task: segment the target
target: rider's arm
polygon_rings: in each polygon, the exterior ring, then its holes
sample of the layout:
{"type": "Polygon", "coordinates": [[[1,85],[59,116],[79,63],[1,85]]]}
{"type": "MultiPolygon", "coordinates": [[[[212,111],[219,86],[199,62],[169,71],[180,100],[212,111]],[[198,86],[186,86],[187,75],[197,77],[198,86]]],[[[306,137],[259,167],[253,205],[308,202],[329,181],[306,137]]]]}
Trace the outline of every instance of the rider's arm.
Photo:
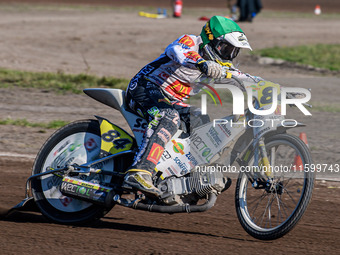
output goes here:
{"type": "Polygon", "coordinates": [[[169,58],[183,66],[193,69],[197,69],[209,77],[214,78],[221,78],[223,75],[223,71],[220,65],[212,61],[208,61],[204,60],[202,56],[198,53],[199,47],[202,41],[200,37],[194,36],[185,35],[182,36],[172,43],[166,48],[165,53],[169,58]]]}
{"type": "Polygon", "coordinates": [[[168,46],[165,50],[165,54],[171,59],[181,65],[189,68],[196,69],[197,69],[196,65],[201,61],[203,61],[203,60],[202,56],[198,54],[199,45],[198,38],[195,36],[183,35],[176,40],[168,46]]]}
{"type": "Polygon", "coordinates": [[[264,80],[263,78],[256,76],[251,75],[247,73],[245,73],[236,68],[232,65],[229,69],[228,72],[232,74],[233,77],[242,81],[250,82],[254,82],[257,83],[262,80],[264,80]]]}

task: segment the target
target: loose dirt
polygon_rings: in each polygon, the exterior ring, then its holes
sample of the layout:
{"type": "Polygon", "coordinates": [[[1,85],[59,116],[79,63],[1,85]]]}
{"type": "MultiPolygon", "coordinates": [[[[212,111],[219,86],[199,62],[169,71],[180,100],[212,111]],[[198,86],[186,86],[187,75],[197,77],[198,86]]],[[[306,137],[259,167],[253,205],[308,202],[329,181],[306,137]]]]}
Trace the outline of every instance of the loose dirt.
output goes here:
{"type": "MultiPolygon", "coordinates": [[[[338,215],[340,210],[340,184],[329,181],[340,176],[328,172],[319,175],[311,204],[302,220],[294,230],[286,236],[276,241],[264,242],[253,239],[242,229],[237,219],[234,206],[234,185],[219,197],[216,206],[207,212],[199,214],[166,215],[135,211],[117,206],[96,224],[80,227],[51,224],[39,213],[16,213],[1,221],[0,254],[90,254],[94,253],[101,254],[227,254],[231,253],[248,254],[288,254],[337,254],[340,249],[338,238],[340,231],[338,215]]],[[[96,8],[87,6],[83,8],[72,8],[60,6],[21,7],[6,4],[0,6],[0,67],[23,70],[74,73],[86,73],[131,78],[142,66],[157,57],[169,43],[184,33],[198,34],[204,24],[192,12],[179,19],[172,18],[156,20],[139,17],[137,12],[144,8],[96,8]]],[[[10,118],[15,119],[25,118],[32,122],[47,122],[57,119],[67,121],[90,118],[94,115],[100,115],[127,129],[125,122],[116,111],[82,95],[58,95],[47,90],[12,88],[0,88],[0,119],[10,118]]],[[[0,126],[0,207],[12,207],[24,198],[25,181],[30,174],[34,156],[54,130],[13,126],[0,126]]],[[[275,46],[285,46],[315,43],[340,43],[340,38],[333,35],[340,25],[340,20],[335,18],[309,17],[276,17],[259,15],[252,23],[240,23],[254,49],[275,46]]],[[[340,78],[333,75],[325,75],[306,69],[293,68],[284,65],[278,66],[260,64],[245,51],[239,58],[240,69],[287,86],[312,88],[312,104],[319,106],[328,105],[339,108],[340,78]]],[[[319,108],[311,109],[312,117],[305,117],[298,109],[288,109],[289,116],[308,125],[304,128],[291,131],[297,135],[301,132],[306,132],[314,163],[340,164],[340,151],[337,143],[340,137],[340,122],[339,113],[323,112],[319,108]]],[[[220,15],[224,9],[214,9],[220,15]]],[[[270,1],[262,1],[269,6],[270,1]]],[[[273,5],[272,9],[279,9],[273,5]]]]}

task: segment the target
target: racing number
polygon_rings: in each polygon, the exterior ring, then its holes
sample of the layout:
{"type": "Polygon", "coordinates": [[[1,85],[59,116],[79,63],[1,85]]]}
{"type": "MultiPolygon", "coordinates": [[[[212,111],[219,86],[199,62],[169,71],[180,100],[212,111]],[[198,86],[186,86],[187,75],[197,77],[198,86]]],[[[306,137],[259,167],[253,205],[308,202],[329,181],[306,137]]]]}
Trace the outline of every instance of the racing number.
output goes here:
{"type": "Polygon", "coordinates": [[[117,139],[113,141],[113,145],[114,144],[116,149],[123,149],[127,146],[126,145],[131,143],[131,141],[129,139],[125,138],[121,139],[117,139]]]}
{"type": "Polygon", "coordinates": [[[132,142],[128,139],[127,138],[117,139],[116,138],[120,137],[120,133],[118,131],[114,130],[110,130],[102,135],[102,139],[106,142],[112,142],[115,146],[116,149],[123,149],[127,146],[126,145],[131,143],[132,142]]]}
{"type": "Polygon", "coordinates": [[[263,104],[268,104],[272,102],[272,96],[273,88],[271,87],[268,87],[264,88],[262,92],[262,96],[260,100],[260,103],[263,104]]]}
{"type": "Polygon", "coordinates": [[[120,135],[121,134],[117,131],[115,130],[112,130],[108,131],[109,132],[103,134],[102,137],[102,139],[106,142],[113,142],[115,138],[119,137],[120,135]]]}
{"type": "MultiPolygon", "coordinates": [[[[267,87],[262,90],[262,97],[260,99],[260,103],[263,105],[267,104],[272,103],[273,87],[267,87]]],[[[278,101],[280,98],[280,93],[278,96],[278,101]]]]}

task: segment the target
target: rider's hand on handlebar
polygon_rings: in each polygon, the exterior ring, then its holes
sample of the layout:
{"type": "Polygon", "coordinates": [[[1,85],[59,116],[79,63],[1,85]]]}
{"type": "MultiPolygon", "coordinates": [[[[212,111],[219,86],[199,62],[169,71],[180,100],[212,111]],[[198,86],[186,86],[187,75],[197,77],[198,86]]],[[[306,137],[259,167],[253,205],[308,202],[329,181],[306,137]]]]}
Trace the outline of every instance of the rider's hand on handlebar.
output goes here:
{"type": "Polygon", "coordinates": [[[213,61],[209,61],[203,60],[198,63],[197,64],[197,68],[203,73],[209,77],[214,78],[222,78],[224,74],[223,70],[221,65],[213,61]]]}

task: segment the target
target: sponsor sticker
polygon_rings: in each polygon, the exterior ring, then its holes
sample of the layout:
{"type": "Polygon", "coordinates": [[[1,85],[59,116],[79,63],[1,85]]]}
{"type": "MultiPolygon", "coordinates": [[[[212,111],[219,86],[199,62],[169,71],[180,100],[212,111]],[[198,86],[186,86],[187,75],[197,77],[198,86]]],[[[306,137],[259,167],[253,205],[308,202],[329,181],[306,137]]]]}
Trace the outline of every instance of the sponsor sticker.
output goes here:
{"type": "Polygon", "coordinates": [[[60,201],[64,207],[68,207],[68,206],[72,201],[73,199],[69,197],[65,196],[64,195],[61,199],[60,197],[60,201]]]}
{"type": "Polygon", "coordinates": [[[138,175],[135,175],[134,177],[138,183],[139,183],[143,186],[149,189],[150,187],[151,189],[151,185],[146,182],[145,181],[145,180],[138,175]]]}
{"type": "Polygon", "coordinates": [[[189,52],[183,54],[185,55],[187,59],[190,59],[194,61],[195,62],[196,62],[200,59],[202,59],[202,58],[197,52],[193,51],[189,51],[189,52]]]}
{"type": "Polygon", "coordinates": [[[159,109],[155,106],[151,108],[146,111],[152,116],[154,116],[159,113],[159,109]]]}
{"type": "Polygon", "coordinates": [[[173,148],[174,152],[179,153],[183,155],[186,153],[183,151],[184,147],[182,143],[178,143],[174,140],[172,140],[173,145],[174,144],[173,148]]]}
{"type": "Polygon", "coordinates": [[[205,32],[208,37],[208,38],[210,41],[214,39],[214,37],[210,29],[210,26],[208,21],[204,27],[205,32]]]}
{"type": "Polygon", "coordinates": [[[178,157],[175,157],[174,160],[176,164],[180,167],[181,171],[180,175],[181,173],[182,175],[187,173],[189,171],[185,163],[181,161],[178,157]]]}
{"type": "Polygon", "coordinates": [[[190,84],[184,83],[178,80],[175,80],[175,81],[165,88],[165,90],[178,99],[180,99],[187,98],[189,95],[192,88],[191,89],[190,84]]]}
{"type": "Polygon", "coordinates": [[[71,143],[69,140],[67,141],[62,145],[61,146],[61,147],[57,149],[54,153],[54,157],[55,156],[60,152],[68,145],[71,143]]]}
{"type": "Polygon", "coordinates": [[[90,152],[94,149],[98,147],[97,143],[96,142],[93,138],[91,138],[87,140],[84,145],[85,145],[86,150],[90,152]]]}
{"type": "Polygon", "coordinates": [[[151,148],[150,153],[148,155],[147,160],[155,164],[156,164],[160,161],[159,160],[163,153],[164,149],[162,146],[154,142],[151,148]]]}
{"type": "Polygon", "coordinates": [[[164,128],[162,128],[157,134],[160,139],[165,143],[168,143],[171,137],[171,135],[169,131],[164,128]]]}
{"type": "Polygon", "coordinates": [[[183,44],[187,46],[191,47],[195,46],[195,44],[191,37],[187,35],[183,36],[179,41],[179,43],[183,44]]]}
{"type": "Polygon", "coordinates": [[[206,133],[207,136],[215,146],[219,146],[222,142],[222,141],[219,136],[218,132],[213,128],[215,127],[211,127],[208,132],[209,133],[206,133]]]}
{"type": "Polygon", "coordinates": [[[158,74],[158,76],[166,80],[167,79],[168,79],[170,75],[164,72],[162,72],[158,74]]]}

